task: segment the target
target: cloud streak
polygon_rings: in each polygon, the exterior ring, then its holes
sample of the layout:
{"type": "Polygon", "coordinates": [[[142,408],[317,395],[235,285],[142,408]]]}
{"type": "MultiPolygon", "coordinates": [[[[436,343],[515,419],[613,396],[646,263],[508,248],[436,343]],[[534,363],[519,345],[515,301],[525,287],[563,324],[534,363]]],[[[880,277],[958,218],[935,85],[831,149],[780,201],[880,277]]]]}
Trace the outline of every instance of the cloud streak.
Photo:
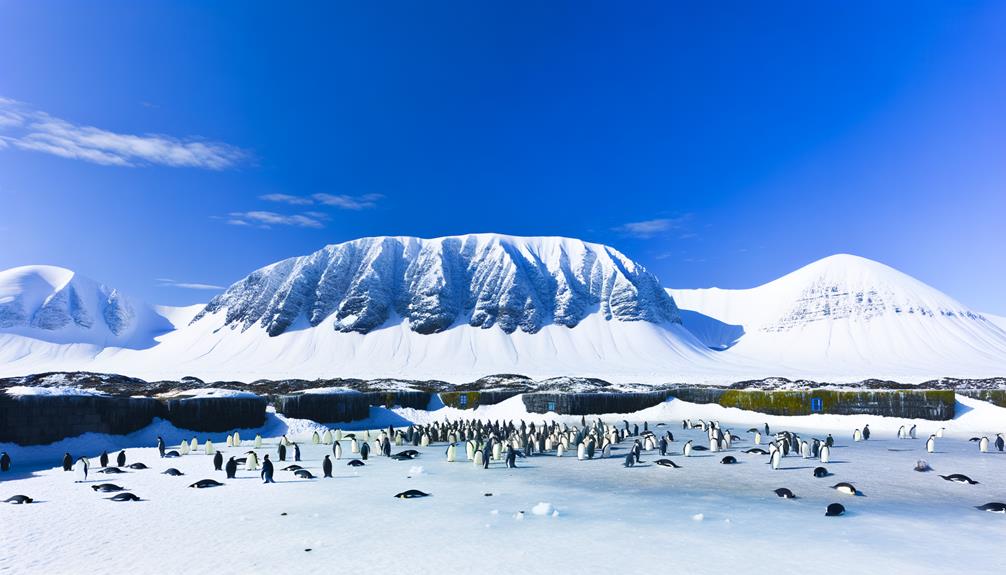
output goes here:
{"type": "Polygon", "coordinates": [[[689,217],[688,215],[675,218],[664,218],[625,223],[612,229],[615,231],[628,236],[645,239],[674,230],[681,229],[689,217]]]}
{"type": "Polygon", "coordinates": [[[226,223],[238,226],[253,226],[268,229],[274,226],[285,226],[309,228],[324,228],[323,220],[327,219],[327,215],[317,212],[308,212],[290,215],[267,211],[247,211],[245,212],[232,212],[227,215],[226,223]]]}
{"type": "Polygon", "coordinates": [[[76,124],[53,116],[12,99],[0,98],[0,148],[13,148],[50,154],[65,158],[81,160],[102,165],[135,167],[157,165],[172,167],[186,167],[219,170],[231,168],[249,159],[247,151],[231,145],[195,137],[180,138],[161,134],[138,135],[115,132],[91,126],[76,124]]]}
{"type": "Polygon", "coordinates": [[[318,205],[356,211],[375,208],[378,202],[385,197],[381,194],[373,193],[355,195],[317,193],[310,196],[300,196],[278,193],[259,196],[262,200],[293,205],[318,205]]]}
{"type": "Polygon", "coordinates": [[[156,278],[159,287],[168,287],[198,290],[222,290],[226,287],[211,284],[177,281],[170,278],[156,278]]]}

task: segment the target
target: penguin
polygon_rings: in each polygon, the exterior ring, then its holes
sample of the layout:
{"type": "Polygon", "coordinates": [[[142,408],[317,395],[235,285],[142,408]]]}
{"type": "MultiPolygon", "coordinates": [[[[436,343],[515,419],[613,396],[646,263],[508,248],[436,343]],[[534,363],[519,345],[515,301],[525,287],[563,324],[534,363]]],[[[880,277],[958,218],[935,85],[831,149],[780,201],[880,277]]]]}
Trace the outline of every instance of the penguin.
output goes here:
{"type": "Polygon", "coordinates": [[[221,486],[225,485],[212,479],[204,479],[196,482],[190,485],[189,484],[189,488],[196,488],[200,489],[221,486]]]}
{"type": "Polygon", "coordinates": [[[825,515],[830,517],[834,517],[843,515],[846,511],[843,505],[839,503],[833,503],[828,505],[826,511],[825,515]]]}
{"type": "Polygon", "coordinates": [[[358,467],[366,465],[361,461],[357,459],[354,459],[347,462],[347,466],[358,467]]]}
{"type": "Polygon", "coordinates": [[[204,449],[207,455],[214,455],[216,452],[213,442],[207,438],[204,449]]]}
{"type": "Polygon", "coordinates": [[[660,438],[658,445],[659,452],[661,456],[665,456],[667,454],[668,442],[665,436],[660,438]]]}
{"type": "Polygon", "coordinates": [[[116,460],[117,464],[118,467],[122,467],[125,466],[126,462],[126,455],[124,450],[120,450],[120,451],[117,456],[116,460]]]}
{"type": "Polygon", "coordinates": [[[109,456],[107,451],[103,451],[99,457],[99,466],[103,468],[108,467],[109,460],[109,456]]]}
{"type": "Polygon", "coordinates": [[[173,450],[169,451],[164,454],[164,458],[176,458],[181,456],[181,454],[176,450],[173,450]]]}
{"type": "Polygon", "coordinates": [[[127,466],[131,469],[136,470],[141,470],[148,469],[148,466],[141,462],[136,462],[127,466]]]}
{"type": "Polygon", "coordinates": [[[833,436],[829,433],[826,438],[825,442],[825,446],[829,447],[830,448],[834,446],[834,440],[833,436]]]}
{"type": "Polygon", "coordinates": [[[457,451],[455,443],[451,443],[448,447],[446,451],[446,458],[448,462],[456,462],[456,451],[457,451]]]}
{"type": "Polygon", "coordinates": [[[907,435],[904,424],[903,425],[899,427],[897,434],[898,439],[904,439],[908,436],[907,435]]]}
{"type": "Polygon", "coordinates": [[[259,476],[263,479],[263,483],[275,483],[273,477],[274,471],[274,467],[272,462],[269,458],[269,454],[265,454],[263,459],[262,466],[262,470],[259,476]]]}
{"type": "Polygon", "coordinates": [[[918,460],[914,468],[915,471],[920,472],[927,472],[932,470],[927,461],[925,460],[918,460]]]}
{"type": "Polygon", "coordinates": [[[1002,435],[1002,433],[997,433],[996,439],[994,444],[997,450],[1001,452],[1004,451],[1004,444],[1006,444],[1002,435]]]}
{"type": "Polygon", "coordinates": [[[744,451],[744,453],[749,454],[767,455],[769,453],[768,452],[762,449],[758,448],[751,448],[749,449],[744,451]]]}
{"type": "Polygon", "coordinates": [[[736,458],[728,455],[728,456],[723,457],[720,462],[722,464],[736,464],[737,462],[736,458]]]}
{"type": "Polygon", "coordinates": [[[316,478],[306,469],[300,469],[294,472],[295,476],[304,479],[312,479],[316,478]]]}
{"type": "Polygon", "coordinates": [[[72,470],[73,464],[73,460],[71,455],[68,451],[64,455],[62,462],[62,467],[64,472],[72,470]]]}
{"type": "Polygon", "coordinates": [[[157,438],[157,447],[160,457],[163,458],[165,457],[165,444],[163,439],[160,435],[157,438]]]}
{"type": "Polygon", "coordinates": [[[98,484],[90,487],[97,492],[103,492],[103,493],[123,491],[125,488],[114,484],[108,483],[98,484]]]}
{"type": "Polygon", "coordinates": [[[823,478],[831,475],[825,467],[817,467],[813,470],[813,474],[815,478],[823,478]]]}
{"type": "Polygon", "coordinates": [[[965,483],[971,485],[976,485],[980,483],[976,481],[963,474],[955,474],[957,473],[949,475],[939,475],[943,480],[959,483],[965,483]]]}
{"type": "Polygon", "coordinates": [[[245,469],[247,471],[253,471],[258,470],[259,466],[258,457],[254,451],[250,451],[245,454],[247,455],[245,469]]]}
{"type": "Polygon", "coordinates": [[[214,455],[213,459],[214,471],[218,471],[222,469],[223,461],[222,453],[217,451],[214,455]]]}
{"type": "Polygon", "coordinates": [[[426,497],[432,495],[415,489],[411,489],[406,491],[399,493],[393,497],[401,499],[406,499],[426,497]]]}
{"type": "Polygon", "coordinates": [[[993,513],[1006,514],[1006,503],[998,502],[991,502],[978,506],[974,507],[979,510],[993,513]]]}
{"type": "Polygon", "coordinates": [[[284,471],[296,471],[302,469],[303,469],[303,467],[299,465],[293,464],[288,466],[287,466],[282,469],[284,471]]]}
{"type": "Polygon", "coordinates": [[[369,455],[370,449],[369,443],[365,442],[362,442],[359,447],[360,458],[365,461],[367,460],[369,455]]]}
{"type": "Polygon", "coordinates": [[[508,446],[506,455],[505,462],[506,467],[512,469],[516,467],[516,450],[514,450],[512,446],[508,446]]]}
{"type": "Polygon", "coordinates": [[[988,437],[982,437],[979,443],[979,449],[981,453],[987,453],[989,449],[989,441],[988,437]]]}
{"type": "Polygon", "coordinates": [[[820,463],[830,463],[830,447],[826,444],[821,448],[820,453],[820,463]]]}
{"type": "Polygon", "coordinates": [[[116,467],[108,467],[97,471],[97,473],[110,474],[121,474],[126,472],[116,467]]]}
{"type": "Polygon", "coordinates": [[[791,499],[795,499],[796,497],[790,489],[786,488],[779,488],[774,490],[774,493],[780,498],[791,499]]]}
{"type": "Polygon", "coordinates": [[[692,440],[688,440],[690,441],[687,441],[683,448],[683,454],[686,458],[691,456],[692,448],[692,440]]]}
{"type": "Polygon", "coordinates": [[[942,427],[938,429],[936,433],[937,438],[943,438],[944,434],[945,428],[942,427]]]}
{"type": "Polygon", "coordinates": [[[672,468],[679,468],[681,467],[669,459],[659,459],[655,461],[656,465],[672,468]]]}
{"type": "MultiPolygon", "coordinates": [[[[294,461],[297,462],[301,461],[301,452],[298,444],[294,442],[293,446],[294,452],[294,461]]],[[[366,459],[366,457],[363,458],[366,459]]]]}
{"type": "Polygon", "coordinates": [[[131,493],[119,493],[114,496],[106,499],[117,502],[121,502],[142,501],[139,497],[131,493]]]}
{"type": "Polygon", "coordinates": [[[840,482],[840,483],[833,485],[832,488],[841,493],[849,495],[858,495],[861,493],[850,483],[844,482],[840,482]]]}
{"type": "Polygon", "coordinates": [[[484,449],[482,455],[482,465],[483,469],[488,469],[492,456],[493,452],[499,449],[499,444],[495,444],[492,448],[487,444],[484,449]]]}
{"type": "Polygon", "coordinates": [[[857,429],[854,430],[853,437],[854,442],[857,442],[862,441],[863,438],[861,430],[857,428],[857,429]]]}
{"type": "Polygon", "coordinates": [[[236,477],[236,473],[238,464],[233,456],[231,456],[228,461],[225,467],[226,476],[228,479],[232,479],[236,477]]]}
{"type": "Polygon", "coordinates": [[[909,435],[910,439],[916,439],[917,437],[917,425],[913,424],[909,431],[909,435]]]}
{"type": "Polygon", "coordinates": [[[326,445],[331,445],[333,442],[333,435],[331,429],[326,429],[326,430],[322,438],[322,443],[326,445]]]}
{"type": "Polygon", "coordinates": [[[84,457],[80,457],[77,461],[73,468],[75,475],[75,482],[82,482],[86,481],[88,473],[89,467],[88,460],[84,457]]]}
{"type": "Polygon", "coordinates": [[[185,474],[175,468],[170,468],[161,473],[171,476],[182,476],[185,474]]]}
{"type": "Polygon", "coordinates": [[[321,440],[320,436],[317,431],[314,431],[311,438],[311,442],[315,445],[320,444],[321,440]]]}
{"type": "Polygon", "coordinates": [[[871,434],[868,423],[867,425],[864,425],[862,433],[863,440],[869,440],[871,434]]]}
{"type": "Polygon", "coordinates": [[[4,503],[15,504],[31,504],[34,500],[30,497],[23,495],[14,495],[3,501],[4,503]]]}
{"type": "Polygon", "coordinates": [[[767,422],[764,425],[764,434],[767,436],[771,435],[769,425],[767,422]]]}
{"type": "Polygon", "coordinates": [[[926,449],[928,453],[934,453],[935,447],[935,442],[936,436],[931,434],[926,443],[926,449]]]}
{"type": "Polygon", "coordinates": [[[631,452],[627,454],[623,464],[624,467],[634,467],[636,460],[634,454],[631,452]]]}
{"type": "Polygon", "coordinates": [[[281,440],[277,447],[277,455],[278,461],[285,462],[286,460],[286,447],[281,440]]]}
{"type": "Polygon", "coordinates": [[[779,469],[781,462],[781,458],[782,452],[779,450],[774,450],[772,454],[770,462],[772,469],[775,470],[779,469]]]}
{"type": "Polygon", "coordinates": [[[325,455],[322,465],[323,467],[323,476],[326,478],[332,478],[333,465],[329,455],[325,455]]]}
{"type": "Polygon", "coordinates": [[[337,440],[333,442],[333,447],[332,449],[334,458],[337,460],[341,460],[343,449],[341,445],[341,441],[337,440]]]}

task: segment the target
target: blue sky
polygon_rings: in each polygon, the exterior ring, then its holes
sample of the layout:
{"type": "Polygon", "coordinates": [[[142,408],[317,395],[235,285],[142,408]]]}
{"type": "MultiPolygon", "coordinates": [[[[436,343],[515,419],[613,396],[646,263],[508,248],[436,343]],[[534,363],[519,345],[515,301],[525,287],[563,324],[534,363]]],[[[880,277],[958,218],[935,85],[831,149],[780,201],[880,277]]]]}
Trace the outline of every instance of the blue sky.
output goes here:
{"type": "Polygon", "coordinates": [[[216,292],[178,284],[227,285],[261,265],[361,236],[385,234],[431,236],[488,231],[522,235],[566,235],[613,245],[654,271],[668,287],[752,287],[832,253],[850,252],[890,264],[981,310],[1005,315],[1006,123],[1006,2],[663,2],[599,3],[353,2],[274,4],[254,2],[0,2],[0,268],[33,263],[61,264],[153,302],[177,304],[205,301],[216,292]]]}

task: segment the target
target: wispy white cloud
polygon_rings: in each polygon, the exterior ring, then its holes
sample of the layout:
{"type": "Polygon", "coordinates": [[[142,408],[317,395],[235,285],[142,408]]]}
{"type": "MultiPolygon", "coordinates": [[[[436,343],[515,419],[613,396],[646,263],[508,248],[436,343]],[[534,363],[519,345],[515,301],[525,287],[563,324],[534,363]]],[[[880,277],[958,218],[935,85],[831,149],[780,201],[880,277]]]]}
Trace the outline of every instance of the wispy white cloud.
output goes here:
{"type": "Polygon", "coordinates": [[[315,200],[321,204],[349,210],[362,210],[376,207],[378,201],[382,199],[384,195],[373,193],[355,196],[347,195],[335,195],[323,193],[319,193],[312,196],[315,200]]]}
{"type": "Polygon", "coordinates": [[[138,135],[115,132],[91,126],[77,124],[58,118],[19,102],[0,97],[0,147],[12,147],[105,165],[120,166],[135,166],[158,165],[173,167],[191,167],[218,170],[234,167],[250,157],[246,151],[228,144],[191,137],[180,138],[161,134],[138,135]]]}
{"type": "Polygon", "coordinates": [[[662,218],[626,223],[612,229],[624,235],[640,238],[647,238],[662,234],[674,230],[681,229],[686,222],[690,219],[689,215],[673,218],[662,218]]]}
{"type": "Polygon", "coordinates": [[[324,228],[323,220],[327,218],[324,214],[317,212],[307,212],[299,214],[284,214],[268,211],[247,211],[245,212],[230,212],[225,222],[231,225],[248,226],[255,226],[268,229],[274,226],[287,226],[311,228],[324,228]]]}
{"type": "Polygon", "coordinates": [[[259,196],[259,199],[272,202],[285,203],[293,205],[310,205],[314,203],[311,198],[279,193],[273,193],[259,196]]]}
{"type": "Polygon", "coordinates": [[[169,287],[199,290],[221,290],[225,287],[211,284],[177,281],[170,278],[156,278],[159,287],[169,287]]]}
{"type": "Polygon", "coordinates": [[[319,205],[357,211],[376,207],[379,200],[383,199],[383,194],[372,193],[356,195],[317,193],[310,196],[301,196],[277,193],[258,196],[262,200],[293,205],[319,205]]]}

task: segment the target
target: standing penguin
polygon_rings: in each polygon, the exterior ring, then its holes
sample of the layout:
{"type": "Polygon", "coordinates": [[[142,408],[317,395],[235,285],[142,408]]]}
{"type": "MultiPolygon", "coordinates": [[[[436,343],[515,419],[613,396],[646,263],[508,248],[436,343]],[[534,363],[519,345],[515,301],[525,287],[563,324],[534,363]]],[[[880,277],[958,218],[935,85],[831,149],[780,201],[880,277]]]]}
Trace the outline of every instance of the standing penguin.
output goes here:
{"type": "Polygon", "coordinates": [[[369,443],[365,442],[361,442],[359,452],[362,460],[367,460],[369,455],[370,449],[369,443]]]}
{"type": "Polygon", "coordinates": [[[337,440],[333,442],[333,454],[335,459],[337,460],[341,459],[343,450],[341,445],[341,441],[337,440]]]}
{"type": "Polygon", "coordinates": [[[830,447],[834,446],[834,440],[833,436],[829,433],[825,441],[825,445],[830,448],[830,447]]]}
{"type": "Polygon", "coordinates": [[[204,445],[205,445],[204,450],[207,455],[214,455],[216,451],[213,443],[211,440],[207,439],[204,445]]]}
{"type": "Polygon", "coordinates": [[[917,438],[917,425],[913,424],[909,431],[909,436],[912,440],[917,438]]]}
{"type": "Polygon", "coordinates": [[[332,473],[333,465],[329,455],[325,455],[323,461],[323,476],[327,478],[332,478],[332,473]]]}
{"type": "Polygon", "coordinates": [[[236,473],[238,465],[234,457],[232,455],[226,464],[225,469],[227,479],[232,479],[236,477],[236,473]]]}
{"type": "Polygon", "coordinates": [[[935,442],[936,436],[931,434],[926,443],[926,449],[928,453],[934,453],[935,447],[935,442]]]}
{"type": "Polygon", "coordinates": [[[773,451],[771,458],[771,465],[773,470],[779,469],[781,463],[781,459],[782,453],[779,449],[773,451]]]}
{"type": "Polygon", "coordinates": [[[273,476],[274,470],[273,463],[270,461],[268,453],[264,457],[262,465],[262,470],[259,476],[263,479],[263,483],[275,483],[273,476]]]}
{"type": "Polygon", "coordinates": [[[253,450],[246,453],[247,456],[246,461],[246,470],[251,471],[258,470],[259,466],[257,454],[253,450]]]}
{"type": "Polygon", "coordinates": [[[516,450],[511,446],[507,446],[507,451],[506,455],[505,464],[507,468],[516,468],[516,450]]]}
{"type": "Polygon", "coordinates": [[[830,447],[826,444],[820,449],[820,459],[821,463],[829,463],[830,459],[830,447]]]}
{"type": "Polygon", "coordinates": [[[282,462],[286,461],[286,447],[282,441],[278,445],[277,450],[277,454],[278,460],[282,462]]]}
{"type": "Polygon", "coordinates": [[[1003,433],[997,433],[997,436],[995,442],[995,446],[998,451],[1002,452],[1004,449],[1004,440],[1002,434],[1003,433]]]}
{"type": "Polygon", "coordinates": [[[981,453],[987,453],[989,449],[989,440],[987,436],[983,436],[979,443],[979,449],[981,453]]]}
{"type": "Polygon", "coordinates": [[[109,456],[107,451],[103,451],[99,457],[99,465],[103,468],[108,467],[109,460],[109,456]]]}
{"type": "Polygon", "coordinates": [[[862,441],[863,436],[861,430],[857,428],[857,429],[854,430],[853,439],[856,442],[862,441]]]}
{"type": "Polygon", "coordinates": [[[483,455],[482,459],[482,463],[483,469],[488,469],[490,462],[492,454],[492,449],[488,443],[483,450],[482,455],[483,455]]]}
{"type": "Polygon", "coordinates": [[[64,455],[62,462],[63,470],[66,471],[72,471],[73,461],[71,454],[68,451],[64,455]]]}
{"type": "Polygon", "coordinates": [[[164,459],[165,453],[165,444],[163,439],[160,435],[157,438],[157,447],[160,457],[164,459]]]}
{"type": "Polygon", "coordinates": [[[683,448],[683,455],[686,457],[690,457],[692,452],[692,440],[688,440],[690,441],[687,441],[683,448]]]}
{"type": "Polygon", "coordinates": [[[0,471],[4,472],[8,472],[11,468],[11,459],[9,455],[6,451],[2,451],[4,452],[0,452],[0,471]]]}
{"type": "Polygon", "coordinates": [[[223,461],[222,452],[216,452],[213,459],[214,469],[216,471],[222,470],[223,461]]]}
{"type": "Polygon", "coordinates": [[[871,433],[869,429],[869,424],[865,425],[862,432],[862,435],[864,440],[868,440],[870,439],[870,435],[871,433]]]}
{"type": "Polygon", "coordinates": [[[73,468],[75,475],[75,482],[83,482],[87,479],[89,468],[89,463],[86,457],[80,457],[77,461],[73,468]]]}
{"type": "Polygon", "coordinates": [[[301,454],[299,446],[297,443],[293,443],[294,455],[294,461],[296,462],[300,462],[301,460],[301,454]]]}
{"type": "Polygon", "coordinates": [[[456,459],[456,444],[452,443],[448,447],[446,451],[446,458],[448,462],[454,462],[456,459]]]}
{"type": "Polygon", "coordinates": [[[117,456],[116,462],[118,467],[124,467],[126,464],[126,455],[124,450],[120,450],[117,456]]]}

